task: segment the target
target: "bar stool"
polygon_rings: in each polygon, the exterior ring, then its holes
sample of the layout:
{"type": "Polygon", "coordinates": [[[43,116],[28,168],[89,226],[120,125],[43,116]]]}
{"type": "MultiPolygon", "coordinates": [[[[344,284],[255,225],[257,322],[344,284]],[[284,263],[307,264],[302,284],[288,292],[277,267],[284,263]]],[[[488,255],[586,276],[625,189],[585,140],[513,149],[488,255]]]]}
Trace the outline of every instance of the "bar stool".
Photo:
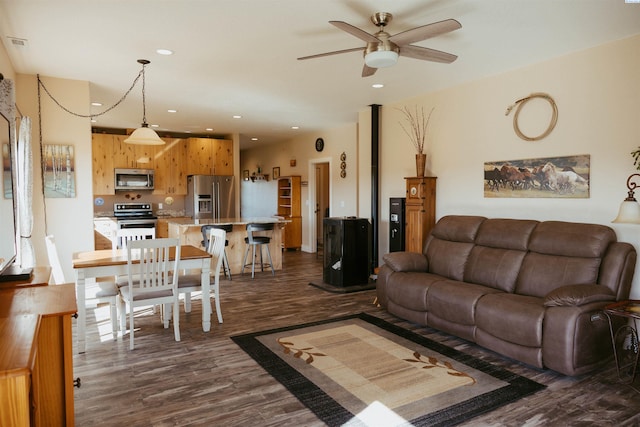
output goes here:
{"type": "Polygon", "coordinates": [[[275,275],[275,273],[269,248],[269,244],[271,240],[271,236],[259,235],[254,235],[253,232],[273,231],[274,227],[274,223],[249,223],[246,228],[247,230],[247,236],[244,241],[247,245],[244,257],[242,270],[241,274],[243,274],[245,267],[251,265],[252,277],[254,279],[255,271],[256,246],[258,247],[260,252],[260,263],[261,271],[264,271],[264,266],[269,266],[272,271],[272,275],[275,275]],[[263,259],[262,250],[263,245],[266,247],[269,263],[264,263],[263,259]],[[247,264],[247,258],[250,248],[252,249],[252,262],[247,264]]]}
{"type": "MultiPolygon", "coordinates": [[[[233,231],[233,224],[210,224],[208,225],[204,225],[201,227],[201,231],[203,238],[202,244],[206,250],[209,244],[208,240],[209,230],[212,229],[219,229],[224,230],[227,234],[233,231]]],[[[231,272],[225,248],[224,252],[223,255],[222,266],[225,276],[230,280],[232,280],[231,272]]],[[[229,240],[227,238],[225,241],[225,247],[226,248],[229,244],[229,240]]]]}

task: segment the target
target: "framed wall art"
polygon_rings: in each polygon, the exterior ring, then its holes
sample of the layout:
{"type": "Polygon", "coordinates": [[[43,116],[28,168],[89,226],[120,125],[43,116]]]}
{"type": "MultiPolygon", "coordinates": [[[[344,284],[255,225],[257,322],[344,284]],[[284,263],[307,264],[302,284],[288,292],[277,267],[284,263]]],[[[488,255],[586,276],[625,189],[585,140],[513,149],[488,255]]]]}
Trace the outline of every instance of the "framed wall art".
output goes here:
{"type": "Polygon", "coordinates": [[[280,176],[280,167],[274,167],[272,171],[273,179],[275,180],[279,178],[280,176]]]}
{"type": "Polygon", "coordinates": [[[484,163],[484,198],[590,198],[590,155],[573,155],[573,156],[497,161],[484,163]]]}
{"type": "Polygon", "coordinates": [[[71,145],[63,145],[43,144],[43,151],[42,166],[44,178],[44,191],[45,197],[54,198],[74,198],[76,195],[75,180],[75,162],[74,147],[71,145]]]}

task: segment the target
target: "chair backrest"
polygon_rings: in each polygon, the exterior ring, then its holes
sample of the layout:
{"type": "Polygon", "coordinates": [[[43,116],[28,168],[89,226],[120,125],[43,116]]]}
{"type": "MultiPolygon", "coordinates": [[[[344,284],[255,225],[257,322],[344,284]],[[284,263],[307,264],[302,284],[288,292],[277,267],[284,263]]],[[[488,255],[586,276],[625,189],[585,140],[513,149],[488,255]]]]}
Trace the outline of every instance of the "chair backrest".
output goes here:
{"type": "Polygon", "coordinates": [[[125,228],[121,229],[116,229],[114,237],[112,240],[112,250],[121,249],[119,248],[125,249],[130,241],[149,239],[155,239],[155,228],[125,228]]]}
{"type": "Polygon", "coordinates": [[[53,280],[53,284],[62,284],[67,283],[66,279],[65,279],[55,243],[54,235],[49,235],[45,237],[45,241],[49,262],[52,270],[51,273],[53,280]]]}
{"type": "Polygon", "coordinates": [[[247,231],[247,235],[249,243],[254,243],[254,239],[253,232],[269,231],[273,231],[274,227],[274,223],[249,223],[246,227],[247,231]]]}
{"type": "Polygon", "coordinates": [[[227,234],[233,230],[233,224],[208,224],[201,227],[201,231],[203,238],[202,244],[207,251],[209,244],[209,231],[212,229],[219,229],[224,230],[227,234]]]}
{"type": "Polygon", "coordinates": [[[128,242],[127,247],[127,267],[129,283],[130,288],[134,289],[133,285],[135,280],[137,286],[135,289],[141,292],[147,292],[155,290],[161,290],[173,288],[177,288],[178,272],[178,263],[180,256],[180,250],[179,239],[175,238],[162,238],[160,239],[153,239],[133,240],[128,242]],[[174,260],[170,260],[171,248],[174,248],[175,253],[174,260]],[[139,259],[139,264],[134,262],[139,259]]]}
{"type": "Polygon", "coordinates": [[[206,251],[212,255],[212,262],[213,268],[212,272],[215,273],[216,277],[218,276],[222,263],[224,257],[224,253],[226,238],[226,231],[220,228],[209,228],[209,234],[208,238],[209,244],[206,251]]]}

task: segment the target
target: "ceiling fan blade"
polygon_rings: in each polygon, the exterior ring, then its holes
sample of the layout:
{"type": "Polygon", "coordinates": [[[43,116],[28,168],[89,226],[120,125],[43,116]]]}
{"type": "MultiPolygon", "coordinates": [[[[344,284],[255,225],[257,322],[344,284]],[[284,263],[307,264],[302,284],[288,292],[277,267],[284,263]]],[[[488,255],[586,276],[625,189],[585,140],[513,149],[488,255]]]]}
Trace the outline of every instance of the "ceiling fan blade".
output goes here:
{"type": "Polygon", "coordinates": [[[347,53],[356,51],[360,51],[364,50],[364,47],[359,47],[357,48],[353,48],[335,51],[328,52],[324,53],[307,56],[296,58],[299,60],[303,60],[316,58],[333,55],[338,54],[347,53]]]}
{"type": "Polygon", "coordinates": [[[429,24],[411,29],[394,35],[389,38],[390,41],[402,47],[402,46],[427,39],[462,28],[462,26],[456,19],[448,19],[446,20],[429,24]]]}
{"type": "Polygon", "coordinates": [[[451,63],[457,59],[457,55],[452,54],[436,50],[417,46],[409,45],[400,47],[399,55],[416,59],[424,60],[443,63],[451,63]]]}
{"type": "Polygon", "coordinates": [[[342,21],[329,21],[329,23],[346,32],[366,42],[371,42],[376,43],[379,41],[376,37],[371,34],[352,25],[342,21]]]}
{"type": "Polygon", "coordinates": [[[362,77],[367,77],[373,75],[377,70],[377,68],[368,67],[366,64],[364,64],[362,72],[362,77]]]}

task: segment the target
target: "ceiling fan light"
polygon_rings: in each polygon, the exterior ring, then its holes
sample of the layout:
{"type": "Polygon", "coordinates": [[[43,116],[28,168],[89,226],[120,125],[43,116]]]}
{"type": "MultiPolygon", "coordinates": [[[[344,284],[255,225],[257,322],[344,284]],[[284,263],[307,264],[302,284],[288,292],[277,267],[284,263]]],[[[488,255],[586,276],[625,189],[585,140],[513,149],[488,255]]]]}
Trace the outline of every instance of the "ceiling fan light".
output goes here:
{"type": "Polygon", "coordinates": [[[135,130],[128,138],[124,140],[125,143],[137,145],[164,145],[165,143],[158,135],[154,130],[150,129],[146,123],[143,123],[141,127],[135,130]]]}
{"type": "Polygon", "coordinates": [[[365,56],[365,63],[368,67],[375,68],[383,68],[392,66],[396,64],[398,60],[398,53],[392,50],[385,51],[383,50],[377,50],[367,53],[365,56]]]}

